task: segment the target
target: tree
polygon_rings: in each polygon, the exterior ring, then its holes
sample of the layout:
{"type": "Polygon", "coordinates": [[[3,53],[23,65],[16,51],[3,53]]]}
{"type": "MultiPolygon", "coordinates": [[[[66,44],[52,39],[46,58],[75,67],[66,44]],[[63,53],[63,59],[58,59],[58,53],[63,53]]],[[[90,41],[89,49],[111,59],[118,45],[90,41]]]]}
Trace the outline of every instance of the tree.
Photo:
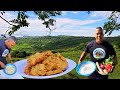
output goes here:
{"type": "MultiPolygon", "coordinates": [[[[8,21],[4,18],[1,16],[5,14],[5,11],[1,11],[0,13],[1,13],[0,19],[1,18],[5,21],[10,25],[10,31],[8,33],[10,36],[15,32],[21,28],[22,27],[28,27],[29,25],[28,21],[27,20],[28,16],[27,13],[26,15],[27,11],[18,11],[17,18],[10,21],[8,21]]],[[[50,26],[54,26],[54,24],[56,21],[57,20],[50,18],[53,16],[54,17],[58,15],[61,15],[61,11],[33,11],[38,17],[38,19],[43,21],[43,23],[41,23],[47,27],[45,28],[49,28],[51,34],[52,30],[50,27],[50,26]]]]}
{"type": "MultiPolygon", "coordinates": [[[[11,27],[10,28],[10,32],[9,30],[8,34],[11,35],[16,31],[18,30],[22,27],[28,27],[29,25],[29,23],[27,21],[28,15],[27,17],[27,13],[26,15],[27,11],[18,11],[18,14],[16,19],[9,21],[8,21],[1,16],[4,15],[5,12],[3,11],[0,12],[1,14],[0,18],[1,18],[8,23],[11,27]]],[[[56,20],[51,18],[53,15],[53,17],[59,15],[61,15],[61,11],[33,11],[38,17],[38,19],[43,21],[43,25],[45,25],[47,29],[48,28],[50,31],[50,35],[51,33],[51,32],[54,30],[50,28],[50,26],[54,26],[56,21],[56,20]]],[[[109,18],[108,17],[108,21],[104,23],[103,29],[105,30],[105,34],[109,35],[115,30],[119,30],[120,28],[120,11],[112,11],[112,12],[109,18]]],[[[89,14],[93,11],[87,11],[88,15],[89,14]]]]}
{"type": "Polygon", "coordinates": [[[104,23],[103,29],[105,30],[105,34],[109,35],[115,30],[119,30],[120,28],[120,12],[118,11],[112,11],[112,12],[109,18],[108,17],[108,21],[104,23]]]}
{"type": "MultiPolygon", "coordinates": [[[[111,35],[113,31],[118,30],[119,32],[120,26],[120,11],[112,11],[111,15],[108,17],[108,21],[104,23],[103,29],[105,30],[105,34],[110,35],[111,35]]],[[[89,14],[93,11],[88,11],[88,15],[89,14]]]]}

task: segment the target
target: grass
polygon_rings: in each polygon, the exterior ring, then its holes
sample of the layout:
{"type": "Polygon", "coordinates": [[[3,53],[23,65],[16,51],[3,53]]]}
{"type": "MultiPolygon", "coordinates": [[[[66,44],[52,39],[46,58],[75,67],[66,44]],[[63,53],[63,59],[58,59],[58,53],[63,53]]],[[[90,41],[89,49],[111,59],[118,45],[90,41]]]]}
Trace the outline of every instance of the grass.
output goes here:
{"type": "MultiPolygon", "coordinates": [[[[42,36],[44,37],[40,37],[32,38],[34,37],[24,38],[19,38],[18,40],[19,44],[14,47],[13,48],[11,52],[11,53],[17,50],[18,51],[27,51],[25,52],[33,54],[39,51],[41,52],[43,51],[50,50],[54,53],[59,52],[65,57],[71,59],[77,64],[77,63],[82,52],[83,51],[86,44],[88,42],[94,39],[94,38],[85,37],[85,38],[70,36],[42,36]]],[[[113,45],[117,54],[118,60],[118,65],[117,63],[115,70],[114,68],[114,72],[109,74],[109,79],[120,79],[120,69],[119,71],[120,65],[120,45],[119,47],[120,40],[119,42],[120,37],[114,37],[110,38],[104,38],[107,40],[113,45]]],[[[85,79],[88,77],[83,76],[79,76],[76,72],[74,67],[74,69],[72,71],[62,76],[60,76],[52,79],[85,79]]],[[[28,56],[27,57],[19,58],[12,57],[15,63],[16,62],[20,60],[25,59],[28,57],[28,56]]],[[[84,59],[88,60],[90,59],[88,54],[87,57],[84,59]]]]}

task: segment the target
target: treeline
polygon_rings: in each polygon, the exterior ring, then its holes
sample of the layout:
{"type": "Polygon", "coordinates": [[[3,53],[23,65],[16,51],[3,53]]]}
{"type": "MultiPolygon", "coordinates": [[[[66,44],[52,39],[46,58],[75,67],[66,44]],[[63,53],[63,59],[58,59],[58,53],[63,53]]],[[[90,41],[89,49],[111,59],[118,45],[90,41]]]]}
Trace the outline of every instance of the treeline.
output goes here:
{"type": "Polygon", "coordinates": [[[15,50],[15,51],[11,53],[12,57],[17,58],[23,58],[28,56],[32,53],[26,53],[26,51],[21,51],[15,50]]]}
{"type": "MultiPolygon", "coordinates": [[[[96,39],[93,37],[83,37],[67,36],[43,36],[39,37],[34,37],[22,38],[18,38],[18,43],[13,49],[12,53],[11,53],[13,57],[23,58],[28,56],[37,52],[42,52],[46,50],[50,50],[54,52],[52,53],[60,52],[75,51],[79,50],[83,50],[87,43],[90,42],[90,41],[96,39]]],[[[120,48],[120,37],[106,37],[108,38],[104,38],[108,41],[116,48],[120,48]]]]}

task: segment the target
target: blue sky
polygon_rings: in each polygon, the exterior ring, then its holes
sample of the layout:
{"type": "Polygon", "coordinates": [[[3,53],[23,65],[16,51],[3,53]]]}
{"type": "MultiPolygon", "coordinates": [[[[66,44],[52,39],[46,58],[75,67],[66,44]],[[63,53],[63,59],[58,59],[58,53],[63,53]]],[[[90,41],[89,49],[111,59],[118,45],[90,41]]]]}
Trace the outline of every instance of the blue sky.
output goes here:
{"type": "MultiPolygon", "coordinates": [[[[62,14],[60,16],[54,17],[56,20],[56,25],[53,27],[50,28],[54,29],[56,29],[52,31],[51,35],[54,36],[61,35],[78,36],[87,36],[94,37],[95,33],[95,28],[99,26],[102,27],[103,27],[104,23],[108,20],[107,19],[111,13],[111,11],[94,11],[89,14],[88,15],[87,11],[62,11],[62,14]]],[[[42,21],[38,20],[38,19],[35,14],[31,11],[30,11],[27,13],[29,16],[28,22],[30,23],[29,27],[22,27],[21,29],[14,33],[14,34],[16,37],[27,36],[45,36],[49,34],[49,29],[46,29],[44,25],[42,25],[42,21]]],[[[7,29],[8,31],[9,24],[5,22],[5,21],[0,18],[0,34],[4,34],[7,29]]],[[[5,15],[3,17],[7,19],[8,20],[10,20],[16,18],[17,12],[16,10],[16,12],[10,11],[6,11],[5,15]]],[[[109,36],[116,36],[120,35],[120,31],[115,31],[109,36]]],[[[105,36],[107,36],[106,34],[105,36]]]]}

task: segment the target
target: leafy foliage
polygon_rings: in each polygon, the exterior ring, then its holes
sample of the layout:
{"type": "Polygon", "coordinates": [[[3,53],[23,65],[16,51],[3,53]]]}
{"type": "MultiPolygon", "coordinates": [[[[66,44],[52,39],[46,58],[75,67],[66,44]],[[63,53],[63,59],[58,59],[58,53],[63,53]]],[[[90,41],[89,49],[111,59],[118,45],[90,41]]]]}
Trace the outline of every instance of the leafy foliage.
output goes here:
{"type": "MultiPolygon", "coordinates": [[[[10,35],[11,35],[22,27],[28,27],[29,25],[28,21],[26,20],[29,18],[27,14],[27,11],[18,11],[18,13],[17,18],[10,21],[8,21],[1,16],[0,17],[1,18],[7,22],[7,23],[11,25],[10,29],[12,30],[7,33],[10,35]]],[[[50,26],[54,26],[54,24],[56,21],[57,20],[50,18],[53,17],[54,17],[58,15],[61,15],[61,11],[33,11],[36,15],[37,17],[38,15],[38,19],[43,21],[43,23],[42,24],[46,26],[47,29],[48,27],[51,33],[52,29],[51,30],[50,26]]],[[[6,13],[3,11],[0,12],[2,16],[3,15],[6,13]]]]}
{"type": "Polygon", "coordinates": [[[115,30],[119,30],[120,28],[120,24],[119,19],[120,21],[120,15],[119,17],[120,13],[120,12],[116,11],[113,11],[108,19],[108,21],[104,23],[103,29],[105,30],[105,34],[109,35],[115,30]]]}
{"type": "Polygon", "coordinates": [[[20,51],[16,50],[11,53],[12,57],[17,58],[23,58],[30,55],[30,53],[26,53],[25,51],[20,51]]]}
{"type": "MultiPolygon", "coordinates": [[[[22,27],[28,27],[29,25],[28,21],[26,20],[29,18],[27,14],[27,11],[18,11],[18,13],[17,18],[10,21],[8,21],[1,16],[0,17],[1,18],[7,22],[7,23],[11,25],[10,29],[12,30],[7,33],[10,35],[11,35],[16,31],[20,29],[22,27]]],[[[56,20],[51,18],[52,17],[54,17],[58,15],[61,15],[61,11],[33,11],[36,15],[37,17],[38,15],[38,19],[43,21],[43,22],[42,24],[46,26],[46,29],[47,27],[50,31],[50,35],[51,33],[54,29],[53,30],[49,27],[51,26],[54,26],[56,22],[56,20]]],[[[109,18],[108,17],[108,21],[104,23],[103,29],[105,30],[105,34],[109,35],[115,30],[119,30],[120,28],[120,11],[112,11],[112,12],[109,18]]],[[[2,16],[3,15],[5,14],[5,11],[2,11],[0,12],[2,16]]],[[[88,15],[89,14],[93,11],[87,11],[88,15]]]]}

